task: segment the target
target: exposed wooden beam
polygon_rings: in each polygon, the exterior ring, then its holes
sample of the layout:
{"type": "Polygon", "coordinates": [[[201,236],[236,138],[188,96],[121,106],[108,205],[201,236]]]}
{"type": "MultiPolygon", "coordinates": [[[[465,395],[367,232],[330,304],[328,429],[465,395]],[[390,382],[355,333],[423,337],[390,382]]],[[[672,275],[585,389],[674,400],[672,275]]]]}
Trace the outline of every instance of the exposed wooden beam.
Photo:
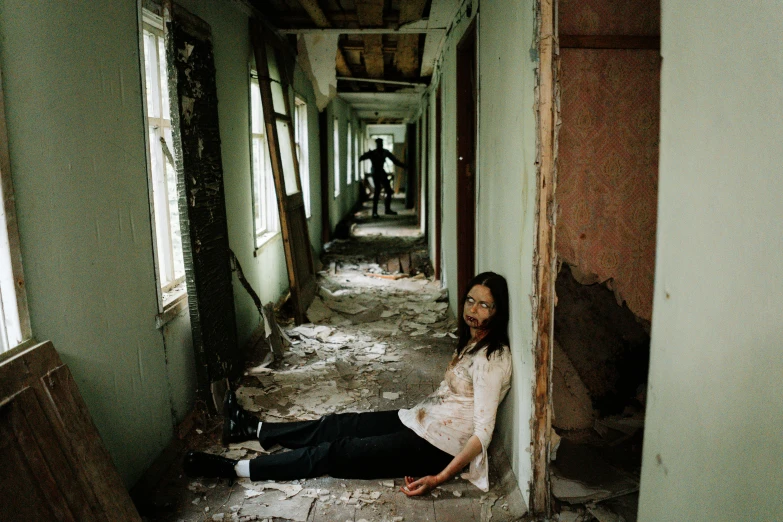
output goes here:
{"type": "Polygon", "coordinates": [[[368,76],[371,78],[382,79],[384,75],[384,64],[382,35],[366,35],[364,38],[365,49],[364,47],[364,61],[368,76]]]}
{"type": "Polygon", "coordinates": [[[555,235],[556,225],[555,187],[556,181],[556,161],[557,103],[556,99],[557,71],[556,4],[554,0],[537,0],[538,28],[538,47],[539,65],[537,73],[537,91],[536,108],[538,116],[538,140],[539,159],[537,177],[537,242],[534,257],[536,261],[535,272],[534,327],[536,333],[534,357],[535,361],[534,418],[532,425],[532,480],[529,504],[533,513],[549,515],[550,507],[550,492],[548,474],[550,454],[552,406],[551,399],[552,355],[556,269],[555,235]]]}
{"type": "Polygon", "coordinates": [[[424,9],[426,4],[426,0],[403,0],[400,6],[400,11],[399,24],[404,24],[419,20],[422,18],[424,9]]]}
{"type": "Polygon", "coordinates": [[[559,35],[560,49],[568,48],[579,49],[641,49],[660,50],[660,36],[611,35],[607,36],[579,35],[559,35]]]}
{"type": "MultiPolygon", "coordinates": [[[[322,10],[327,18],[335,25],[341,27],[346,25],[351,26],[356,26],[359,22],[358,13],[354,11],[348,11],[322,10]]],[[[309,25],[311,18],[299,12],[294,13],[278,14],[277,17],[281,27],[300,28],[309,25]]],[[[387,10],[383,15],[383,26],[397,26],[399,19],[399,11],[387,10]]]]}
{"type": "MultiPolygon", "coordinates": [[[[379,79],[383,79],[384,75],[383,43],[382,34],[366,34],[363,36],[364,46],[364,61],[367,74],[370,78],[379,79]]],[[[359,23],[362,27],[371,28],[377,28],[383,26],[383,11],[385,3],[384,0],[356,0],[356,7],[359,23]]],[[[375,87],[379,90],[384,90],[383,84],[378,83],[375,87]]]]}
{"type": "Polygon", "coordinates": [[[331,27],[331,23],[324,12],[318,4],[317,0],[298,0],[299,4],[303,7],[313,21],[318,27],[325,28],[331,27]]]}
{"type": "Polygon", "coordinates": [[[428,84],[424,83],[414,82],[401,81],[387,80],[366,78],[346,77],[339,77],[338,75],[337,80],[371,83],[379,83],[420,88],[425,88],[428,84]]]}
{"type": "Polygon", "coordinates": [[[338,46],[336,57],[336,68],[339,75],[345,77],[352,77],[353,74],[346,61],[344,55],[338,46]]]}
{"type": "MultiPolygon", "coordinates": [[[[361,40],[346,40],[340,45],[344,51],[364,51],[364,42],[361,40]]],[[[386,42],[383,46],[383,53],[393,54],[396,50],[397,46],[396,42],[386,42]]]]}
{"type": "MultiPolygon", "coordinates": [[[[298,0],[300,4],[307,12],[313,21],[318,27],[326,29],[331,28],[331,22],[315,0],[298,0]]],[[[335,65],[338,72],[341,76],[353,76],[352,72],[348,66],[342,51],[338,46],[335,59],[335,65]]]]}
{"type": "Polygon", "coordinates": [[[367,28],[290,28],[276,29],[280,34],[354,34],[358,35],[377,34],[398,34],[402,35],[407,34],[418,34],[443,31],[445,27],[433,27],[421,28],[411,27],[389,28],[383,27],[367,28]]]}
{"type": "Polygon", "coordinates": [[[403,76],[408,78],[413,77],[417,77],[419,72],[419,35],[414,35],[406,34],[399,37],[394,59],[397,68],[403,76]]]}
{"type": "Polygon", "coordinates": [[[379,27],[384,25],[384,6],[385,2],[381,0],[356,0],[356,11],[359,24],[363,27],[379,27]]]}
{"type": "MultiPolygon", "coordinates": [[[[401,72],[404,77],[417,77],[419,72],[419,34],[404,34],[399,36],[395,58],[395,62],[397,69],[401,72]]],[[[425,0],[402,0],[400,7],[400,24],[404,24],[420,20],[422,18],[425,5],[425,0]]]]}

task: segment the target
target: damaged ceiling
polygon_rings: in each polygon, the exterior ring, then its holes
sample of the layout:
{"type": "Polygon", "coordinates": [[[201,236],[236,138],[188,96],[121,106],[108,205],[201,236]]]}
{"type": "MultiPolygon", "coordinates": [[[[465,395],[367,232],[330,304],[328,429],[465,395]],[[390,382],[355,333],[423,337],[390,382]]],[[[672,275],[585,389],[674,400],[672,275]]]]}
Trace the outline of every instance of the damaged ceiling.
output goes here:
{"type": "Polygon", "coordinates": [[[450,24],[460,5],[459,0],[251,0],[254,7],[265,16],[270,23],[289,38],[291,43],[311,65],[304,65],[317,92],[322,93],[318,109],[325,107],[327,101],[337,94],[356,109],[360,119],[373,123],[396,123],[408,121],[413,117],[421,97],[433,74],[435,62],[450,24]],[[334,56],[334,66],[313,67],[312,61],[331,62],[334,56]]]}

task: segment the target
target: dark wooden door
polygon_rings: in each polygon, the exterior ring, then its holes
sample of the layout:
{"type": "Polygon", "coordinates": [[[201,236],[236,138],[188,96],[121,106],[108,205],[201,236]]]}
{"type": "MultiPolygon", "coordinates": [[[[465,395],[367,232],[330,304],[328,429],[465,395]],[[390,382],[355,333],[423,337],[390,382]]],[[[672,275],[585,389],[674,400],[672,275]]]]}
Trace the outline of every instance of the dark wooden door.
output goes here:
{"type": "Polygon", "coordinates": [[[70,372],[60,359],[51,342],[45,342],[16,354],[8,353],[0,364],[0,486],[4,493],[0,508],[0,521],[137,521],[141,520],[110,457],[103,444],[70,372]]]}
{"type": "Polygon", "coordinates": [[[296,322],[301,323],[307,320],[305,314],[316,293],[316,280],[300,178],[298,160],[295,153],[294,130],[289,95],[289,83],[279,51],[258,21],[251,20],[251,35],[258,74],[267,139],[276,191],[290,287],[296,322]]]}
{"type": "Polygon", "coordinates": [[[457,285],[459,298],[465,295],[467,282],[473,277],[475,269],[475,239],[476,183],[475,179],[476,163],[477,70],[476,65],[476,26],[474,21],[461,39],[457,49],[457,248],[458,252],[457,267],[457,285]]]}
{"type": "Polygon", "coordinates": [[[167,31],[167,60],[176,88],[169,89],[177,171],[181,230],[189,308],[200,398],[217,410],[222,403],[222,393],[212,389],[241,370],[240,352],[237,345],[236,326],[223,176],[216,79],[211,30],[208,24],[175,3],[170,14],[171,22],[167,31]]]}
{"type": "Polygon", "coordinates": [[[442,88],[439,84],[436,95],[435,146],[435,183],[434,236],[434,276],[436,280],[441,280],[441,240],[442,186],[442,168],[441,157],[442,147],[441,143],[442,127],[442,88]]]}

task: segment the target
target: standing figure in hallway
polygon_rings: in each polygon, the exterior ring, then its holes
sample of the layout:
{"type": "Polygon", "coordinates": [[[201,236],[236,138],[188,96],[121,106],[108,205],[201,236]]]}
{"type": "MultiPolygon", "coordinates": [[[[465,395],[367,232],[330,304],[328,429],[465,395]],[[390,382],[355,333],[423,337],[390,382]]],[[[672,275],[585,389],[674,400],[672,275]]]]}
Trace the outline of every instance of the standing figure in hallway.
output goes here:
{"type": "Polygon", "coordinates": [[[374,183],[373,214],[373,218],[379,218],[377,209],[381,188],[385,190],[386,194],[385,203],[385,214],[390,215],[396,215],[397,213],[391,210],[392,190],[384,166],[385,160],[388,158],[396,165],[404,169],[408,168],[390,152],[383,147],[383,140],[379,138],[375,140],[376,144],[376,149],[368,151],[360,156],[359,161],[371,160],[371,173],[374,183]]]}
{"type": "Polygon", "coordinates": [[[368,479],[405,477],[405,486],[400,489],[408,496],[421,495],[453,477],[469,464],[469,471],[462,476],[484,491],[489,489],[487,452],[495,426],[497,408],[511,386],[511,357],[508,345],[509,299],[506,280],[498,274],[486,271],[472,279],[462,300],[457,349],[438,390],[410,409],[374,412],[331,414],[317,420],[283,423],[262,421],[241,408],[233,392],[229,391],[224,402],[224,444],[254,439],[267,449],[278,443],[291,451],[237,461],[206,453],[190,452],[185,457],[184,470],[190,477],[248,477],[252,480],[289,480],[328,475],[340,478],[368,479]]]}

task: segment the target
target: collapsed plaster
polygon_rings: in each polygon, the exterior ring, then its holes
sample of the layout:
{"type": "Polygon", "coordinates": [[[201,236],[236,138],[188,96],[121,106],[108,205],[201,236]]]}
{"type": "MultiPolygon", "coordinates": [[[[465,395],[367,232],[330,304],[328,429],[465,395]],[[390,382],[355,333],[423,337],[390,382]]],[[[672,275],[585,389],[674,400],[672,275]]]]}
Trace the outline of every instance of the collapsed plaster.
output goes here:
{"type": "Polygon", "coordinates": [[[321,112],[337,94],[337,84],[335,64],[335,57],[338,51],[339,34],[305,34],[299,36],[297,45],[298,47],[299,63],[312,84],[318,109],[321,112]]]}

